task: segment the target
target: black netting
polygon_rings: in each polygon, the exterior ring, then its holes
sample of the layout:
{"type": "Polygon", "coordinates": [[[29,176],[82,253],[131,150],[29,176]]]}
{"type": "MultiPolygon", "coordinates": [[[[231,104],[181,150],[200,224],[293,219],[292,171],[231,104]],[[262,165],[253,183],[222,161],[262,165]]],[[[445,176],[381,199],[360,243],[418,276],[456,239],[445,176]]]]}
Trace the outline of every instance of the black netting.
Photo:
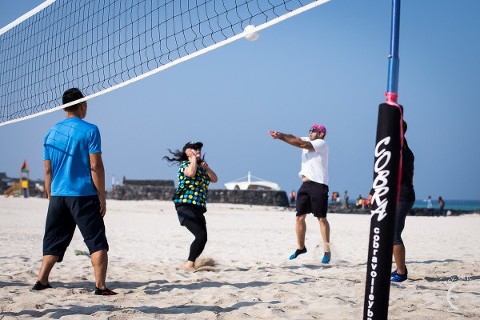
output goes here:
{"type": "Polygon", "coordinates": [[[242,32],[247,25],[260,25],[316,1],[308,0],[283,1],[279,0],[141,0],[88,0],[76,1],[59,0],[20,24],[0,35],[0,124],[33,115],[60,106],[62,92],[71,87],[79,87],[86,96],[98,93],[232,37],[242,32]]]}

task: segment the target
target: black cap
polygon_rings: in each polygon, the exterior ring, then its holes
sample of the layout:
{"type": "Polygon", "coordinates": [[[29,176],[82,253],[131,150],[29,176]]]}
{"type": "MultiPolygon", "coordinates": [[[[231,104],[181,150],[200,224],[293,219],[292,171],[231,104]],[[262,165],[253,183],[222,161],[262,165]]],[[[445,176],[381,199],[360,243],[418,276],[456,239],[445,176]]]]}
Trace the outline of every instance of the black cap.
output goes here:
{"type": "Polygon", "coordinates": [[[184,145],[183,150],[184,153],[187,148],[200,149],[203,147],[203,143],[201,142],[188,142],[184,145]]]}

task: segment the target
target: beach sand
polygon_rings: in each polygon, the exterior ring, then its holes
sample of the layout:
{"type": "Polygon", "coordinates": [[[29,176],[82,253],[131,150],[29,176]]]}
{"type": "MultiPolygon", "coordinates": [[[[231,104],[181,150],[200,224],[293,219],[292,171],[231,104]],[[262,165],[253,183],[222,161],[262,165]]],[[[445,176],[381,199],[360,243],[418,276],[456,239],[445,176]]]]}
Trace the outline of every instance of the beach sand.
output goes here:
{"type": "MultiPolygon", "coordinates": [[[[48,200],[44,199],[4,198],[0,197],[0,319],[32,319],[36,318],[75,319],[99,318],[104,319],[362,319],[364,298],[367,252],[370,215],[328,214],[331,227],[332,260],[329,265],[321,265],[322,250],[318,223],[312,215],[307,218],[307,253],[292,261],[287,258],[295,249],[294,211],[282,208],[224,204],[209,204],[206,216],[209,238],[201,259],[215,262],[215,266],[206,266],[195,272],[187,272],[182,269],[193,236],[186,229],[180,226],[172,203],[159,201],[108,201],[108,210],[105,220],[110,247],[107,286],[120,294],[103,298],[94,294],[93,270],[88,256],[74,253],[87,250],[78,229],[62,263],[55,264],[49,281],[54,288],[38,292],[31,292],[42,257],[42,240],[48,200]]],[[[391,285],[389,319],[480,319],[480,215],[466,215],[456,217],[408,217],[403,237],[407,249],[408,281],[391,285]]]]}

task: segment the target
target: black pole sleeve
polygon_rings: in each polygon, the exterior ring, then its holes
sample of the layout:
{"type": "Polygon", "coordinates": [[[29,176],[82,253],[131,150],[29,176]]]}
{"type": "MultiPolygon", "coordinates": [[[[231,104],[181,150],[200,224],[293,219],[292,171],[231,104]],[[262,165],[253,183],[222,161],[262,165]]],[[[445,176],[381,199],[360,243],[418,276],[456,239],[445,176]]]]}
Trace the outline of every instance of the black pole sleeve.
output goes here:
{"type": "Polygon", "coordinates": [[[398,192],[399,170],[401,147],[400,139],[401,133],[400,123],[401,119],[401,114],[398,106],[382,103],[379,107],[376,141],[374,159],[373,191],[368,255],[364,307],[364,319],[387,319],[388,315],[389,296],[393,246],[394,227],[398,192]]]}

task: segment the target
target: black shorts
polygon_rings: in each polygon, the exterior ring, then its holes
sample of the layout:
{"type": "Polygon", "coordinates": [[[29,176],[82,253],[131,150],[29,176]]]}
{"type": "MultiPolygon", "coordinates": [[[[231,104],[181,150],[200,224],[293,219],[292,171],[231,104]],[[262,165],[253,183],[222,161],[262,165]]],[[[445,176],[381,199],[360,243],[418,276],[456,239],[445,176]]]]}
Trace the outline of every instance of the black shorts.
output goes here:
{"type": "Polygon", "coordinates": [[[184,220],[189,220],[197,224],[202,225],[206,225],[206,220],[204,216],[205,211],[207,210],[205,208],[197,205],[183,204],[176,204],[176,209],[179,221],[182,226],[184,225],[184,220]]]}
{"type": "Polygon", "coordinates": [[[108,250],[109,246],[106,237],[104,221],[100,213],[100,203],[97,195],[93,196],[81,196],[77,197],[71,196],[54,196],[50,197],[49,205],[47,214],[44,239],[43,240],[43,255],[53,255],[59,257],[58,262],[62,261],[66,250],[72,239],[77,225],[91,254],[100,250],[108,250]]]}
{"type": "Polygon", "coordinates": [[[394,245],[398,245],[403,244],[403,241],[401,236],[404,228],[405,224],[406,217],[412,208],[414,204],[414,200],[412,201],[400,201],[397,203],[396,210],[395,222],[394,237],[394,245]]]}
{"type": "Polygon", "coordinates": [[[328,186],[320,183],[310,181],[308,182],[303,182],[297,193],[296,206],[296,215],[299,216],[304,214],[313,213],[314,217],[325,218],[327,214],[328,204],[328,194],[329,190],[328,186]]]}

